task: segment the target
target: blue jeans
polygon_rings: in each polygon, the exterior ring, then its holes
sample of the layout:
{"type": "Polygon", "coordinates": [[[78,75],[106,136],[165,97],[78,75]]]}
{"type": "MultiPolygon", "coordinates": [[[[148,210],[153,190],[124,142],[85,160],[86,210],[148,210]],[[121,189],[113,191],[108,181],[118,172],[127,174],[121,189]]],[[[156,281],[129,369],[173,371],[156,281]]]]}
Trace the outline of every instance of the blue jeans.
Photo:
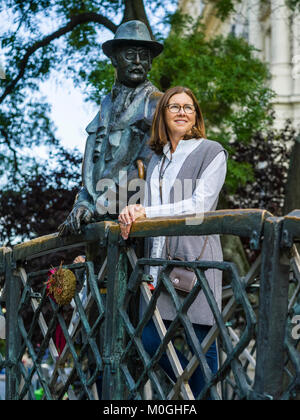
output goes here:
{"type": "MultiPolygon", "coordinates": [[[[154,355],[161,341],[152,318],[145,327],[142,334],[142,341],[145,349],[151,357],[154,355]]],[[[199,364],[189,381],[190,387],[196,399],[205,385],[204,377],[199,364]]],[[[209,366],[213,373],[216,373],[218,369],[218,361],[216,343],[215,341],[206,353],[206,359],[209,366]]],[[[167,374],[173,381],[177,381],[166,353],[164,353],[160,359],[159,364],[167,374]]],[[[196,335],[200,343],[202,342],[209,331],[211,327],[203,325],[193,324],[196,335]]],[[[188,361],[184,355],[179,351],[175,349],[183,369],[188,365],[188,361]]],[[[170,327],[171,321],[164,321],[166,328],[170,327]]],[[[192,351],[191,343],[187,336],[187,342],[191,351],[192,351]]]]}

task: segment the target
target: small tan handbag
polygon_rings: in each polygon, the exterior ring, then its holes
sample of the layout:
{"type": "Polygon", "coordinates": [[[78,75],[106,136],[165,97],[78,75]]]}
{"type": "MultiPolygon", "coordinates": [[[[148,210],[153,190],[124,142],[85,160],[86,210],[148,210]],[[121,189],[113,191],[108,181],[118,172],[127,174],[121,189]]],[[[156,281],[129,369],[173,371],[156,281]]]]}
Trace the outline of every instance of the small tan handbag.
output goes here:
{"type": "MultiPolygon", "coordinates": [[[[175,267],[170,271],[169,277],[175,289],[179,292],[183,294],[188,294],[192,289],[196,283],[197,277],[194,271],[190,269],[183,267],[175,267]]],[[[197,261],[201,259],[202,257],[208,241],[208,237],[206,237],[205,240],[202,251],[200,255],[196,260],[197,261]]],[[[166,237],[166,245],[167,249],[168,259],[172,259],[169,252],[169,248],[168,237],[166,237]]],[[[174,259],[179,259],[175,257],[174,259]]]]}

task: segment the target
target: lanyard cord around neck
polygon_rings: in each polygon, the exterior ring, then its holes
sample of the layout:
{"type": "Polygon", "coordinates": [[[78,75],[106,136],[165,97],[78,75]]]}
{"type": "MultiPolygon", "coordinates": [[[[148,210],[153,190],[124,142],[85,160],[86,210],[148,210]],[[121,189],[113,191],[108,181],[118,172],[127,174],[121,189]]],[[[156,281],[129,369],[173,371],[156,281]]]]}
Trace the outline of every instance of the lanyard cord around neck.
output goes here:
{"type": "MultiPolygon", "coordinates": [[[[171,159],[169,162],[166,166],[164,170],[163,171],[164,162],[165,164],[166,155],[164,155],[162,159],[162,161],[159,172],[159,188],[161,204],[163,204],[162,201],[162,183],[165,172],[171,162],[171,159]]],[[[205,237],[205,238],[203,247],[201,253],[196,260],[197,261],[201,259],[203,255],[208,242],[208,236],[205,237]]],[[[169,238],[170,237],[166,236],[166,250],[168,259],[170,260],[172,259],[170,254],[169,239],[169,238]]]]}
{"type": "Polygon", "coordinates": [[[171,162],[171,160],[169,161],[164,170],[163,169],[165,163],[166,155],[164,155],[162,159],[162,161],[159,172],[159,188],[160,198],[161,204],[163,204],[162,197],[162,184],[163,178],[167,169],[171,162]]]}

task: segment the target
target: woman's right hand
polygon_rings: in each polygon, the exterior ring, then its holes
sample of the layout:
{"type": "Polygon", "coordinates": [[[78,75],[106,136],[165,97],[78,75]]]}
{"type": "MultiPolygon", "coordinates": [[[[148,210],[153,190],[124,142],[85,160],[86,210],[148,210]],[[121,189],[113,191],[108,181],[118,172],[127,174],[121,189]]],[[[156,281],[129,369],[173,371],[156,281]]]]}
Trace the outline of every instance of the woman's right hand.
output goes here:
{"type": "Polygon", "coordinates": [[[146,215],[145,210],[143,206],[139,204],[135,204],[137,205],[130,205],[125,207],[120,214],[118,218],[119,222],[120,222],[121,236],[122,236],[124,240],[128,239],[132,224],[136,219],[142,217],[146,217],[146,215]]]}

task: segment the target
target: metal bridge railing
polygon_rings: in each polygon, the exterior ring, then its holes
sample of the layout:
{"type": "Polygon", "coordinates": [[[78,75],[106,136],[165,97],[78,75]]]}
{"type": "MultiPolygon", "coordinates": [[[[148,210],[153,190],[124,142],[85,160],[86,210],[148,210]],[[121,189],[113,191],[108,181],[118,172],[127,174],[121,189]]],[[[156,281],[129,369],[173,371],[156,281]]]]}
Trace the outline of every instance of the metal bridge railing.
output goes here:
{"type": "Polygon", "coordinates": [[[289,251],[290,267],[289,298],[285,338],[284,380],[284,384],[281,396],[282,400],[296,399],[300,398],[300,314],[300,259],[299,250],[296,246],[297,240],[299,244],[300,234],[300,211],[296,210],[285,216],[282,228],[282,241],[281,246],[289,251]]]}
{"type": "Polygon", "coordinates": [[[265,210],[225,210],[207,213],[201,224],[187,224],[185,218],[141,220],[134,223],[129,241],[123,242],[118,224],[113,222],[102,222],[88,225],[82,235],[63,238],[55,234],[17,245],[12,249],[0,248],[0,270],[6,279],[2,284],[2,296],[6,309],[6,356],[0,359],[0,366],[6,369],[6,399],[36,399],[36,382],[41,387],[43,399],[123,399],[208,399],[224,400],[233,399],[299,399],[300,367],[299,338],[293,332],[298,331],[293,323],[300,304],[300,258],[295,244],[300,238],[300,211],[296,211],[283,218],[276,218],[265,210]],[[180,262],[196,272],[197,283],[187,298],[180,298],[168,278],[168,273],[175,262],[161,259],[145,259],[141,252],[142,238],[170,235],[213,235],[234,235],[248,239],[251,248],[257,250],[258,257],[246,275],[241,277],[234,263],[228,262],[180,262]],[[88,261],[81,264],[64,265],[75,273],[77,281],[76,292],[72,304],[67,307],[58,305],[48,294],[45,278],[50,267],[40,267],[38,271],[28,271],[26,262],[57,253],[62,250],[84,245],[88,261]],[[215,323],[200,346],[187,313],[199,290],[204,293],[215,319],[215,323]],[[220,312],[207,281],[205,273],[210,267],[223,271],[226,284],[223,288],[223,304],[220,312]],[[162,291],[168,293],[176,309],[177,316],[167,329],[155,304],[162,291]],[[161,343],[152,358],[145,350],[142,339],[143,330],[150,319],[154,321],[161,343]],[[193,395],[188,381],[199,364],[203,372],[205,385],[199,396],[193,395]],[[150,291],[144,268],[147,264],[164,267],[154,292],[150,291]],[[205,359],[206,352],[216,339],[218,344],[219,366],[217,373],[212,373],[205,359]],[[163,354],[167,355],[176,379],[172,380],[160,367],[159,362],[163,354]],[[183,369],[177,355],[178,348],[187,356],[188,365],[183,369]],[[65,340],[64,349],[59,351],[56,338],[58,330],[65,340]],[[140,295],[147,304],[143,315],[139,313],[140,295]],[[191,342],[192,353],[186,343],[187,336],[191,342]],[[24,365],[24,356],[30,361],[30,367],[24,365]]]}

